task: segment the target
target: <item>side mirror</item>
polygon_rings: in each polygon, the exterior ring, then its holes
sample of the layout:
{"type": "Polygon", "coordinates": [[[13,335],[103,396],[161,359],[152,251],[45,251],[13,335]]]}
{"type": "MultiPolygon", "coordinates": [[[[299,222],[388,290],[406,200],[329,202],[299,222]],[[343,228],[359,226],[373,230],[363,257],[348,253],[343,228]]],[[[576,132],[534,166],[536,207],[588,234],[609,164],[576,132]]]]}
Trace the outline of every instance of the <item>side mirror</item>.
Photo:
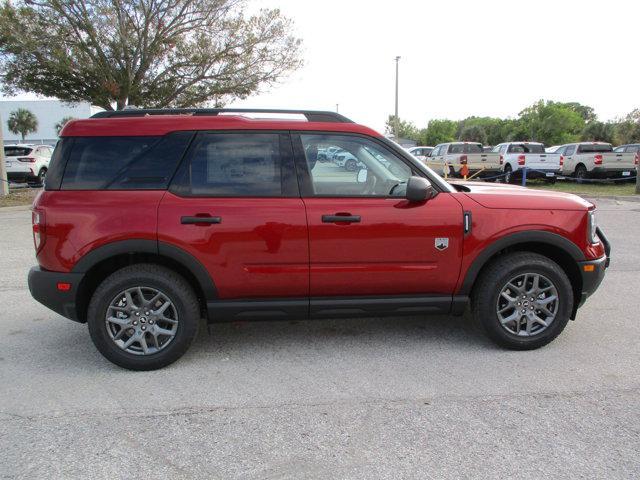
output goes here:
{"type": "Polygon", "coordinates": [[[435,196],[436,191],[428,180],[422,177],[413,176],[408,179],[406,190],[406,198],[411,202],[423,202],[435,196]]]}

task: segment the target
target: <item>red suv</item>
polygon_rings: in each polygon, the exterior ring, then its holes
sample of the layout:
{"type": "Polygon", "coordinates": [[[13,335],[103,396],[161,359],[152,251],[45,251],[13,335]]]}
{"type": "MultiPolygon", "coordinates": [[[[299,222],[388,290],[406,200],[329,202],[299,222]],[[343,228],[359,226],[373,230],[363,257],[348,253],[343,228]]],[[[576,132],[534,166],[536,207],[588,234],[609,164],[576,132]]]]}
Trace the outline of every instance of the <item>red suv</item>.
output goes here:
{"type": "Polygon", "coordinates": [[[139,370],[157,369],[175,361],[186,351],[197,333],[199,320],[267,319],[440,314],[460,315],[469,303],[476,319],[496,343],[511,349],[535,349],[553,340],[600,283],[609,262],[609,244],[595,222],[594,205],[574,195],[483,183],[449,183],[380,134],[332,112],[272,111],[268,114],[297,114],[300,118],[271,119],[247,118],[245,110],[129,110],[100,113],[89,119],[72,121],[65,125],[52,159],[45,187],[33,204],[33,233],[38,265],[29,272],[29,289],[36,300],[69,319],[87,323],[94,344],[106,358],[122,367],[139,370]],[[326,159],[329,151],[344,152],[358,158],[358,168],[351,172],[326,159]]]}

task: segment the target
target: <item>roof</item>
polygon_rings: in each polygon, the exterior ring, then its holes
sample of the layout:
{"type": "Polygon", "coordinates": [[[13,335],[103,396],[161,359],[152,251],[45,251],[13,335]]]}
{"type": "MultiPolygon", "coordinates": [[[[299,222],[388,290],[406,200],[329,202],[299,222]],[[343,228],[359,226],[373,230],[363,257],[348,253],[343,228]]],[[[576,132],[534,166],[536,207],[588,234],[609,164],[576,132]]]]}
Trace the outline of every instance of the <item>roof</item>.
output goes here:
{"type": "Polygon", "coordinates": [[[353,123],[348,119],[333,112],[316,112],[297,110],[233,110],[211,109],[171,110],[142,110],[133,109],[114,112],[101,112],[88,119],[69,121],[60,133],[60,137],[105,137],[128,136],[156,136],[178,131],[193,130],[274,130],[321,131],[355,133],[380,137],[379,133],[367,127],[353,123]],[[218,115],[225,112],[242,113],[252,112],[282,114],[299,114],[308,120],[265,118],[250,118],[241,114],[235,115],[218,115]]]}

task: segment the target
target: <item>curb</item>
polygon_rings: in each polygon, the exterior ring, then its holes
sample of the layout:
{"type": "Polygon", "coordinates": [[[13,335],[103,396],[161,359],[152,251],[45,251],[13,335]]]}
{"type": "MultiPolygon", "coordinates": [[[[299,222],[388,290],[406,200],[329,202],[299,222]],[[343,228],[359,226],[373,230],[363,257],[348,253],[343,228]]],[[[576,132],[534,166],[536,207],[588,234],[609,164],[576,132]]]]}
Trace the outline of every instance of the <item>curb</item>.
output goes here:
{"type": "Polygon", "coordinates": [[[598,199],[606,199],[618,201],[633,202],[640,203],[640,195],[623,196],[603,195],[576,194],[574,194],[584,198],[597,200],[598,199]]]}

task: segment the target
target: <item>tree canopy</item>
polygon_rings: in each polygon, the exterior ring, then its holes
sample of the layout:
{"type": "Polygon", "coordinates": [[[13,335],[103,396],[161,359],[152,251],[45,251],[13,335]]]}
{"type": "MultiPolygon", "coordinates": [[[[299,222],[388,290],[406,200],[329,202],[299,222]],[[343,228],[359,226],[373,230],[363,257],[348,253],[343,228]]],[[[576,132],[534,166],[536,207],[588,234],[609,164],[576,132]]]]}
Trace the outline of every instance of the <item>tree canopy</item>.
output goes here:
{"type": "MultiPolygon", "coordinates": [[[[522,110],[516,118],[469,117],[462,120],[436,119],[429,121],[427,127],[420,129],[411,123],[400,119],[401,131],[406,137],[416,140],[422,145],[434,146],[440,143],[455,141],[472,141],[490,145],[494,145],[507,141],[539,141],[549,146],[579,141],[602,141],[617,144],[640,142],[640,109],[636,109],[624,117],[612,122],[599,121],[592,107],[575,102],[557,102],[540,100],[522,110]]],[[[394,116],[390,116],[386,126],[392,130],[394,116]]]]}
{"type": "Polygon", "coordinates": [[[26,136],[30,133],[37,131],[38,125],[38,121],[36,116],[28,109],[20,108],[10,113],[7,122],[8,130],[15,134],[20,134],[23,142],[26,136]]]}
{"type": "Polygon", "coordinates": [[[301,65],[300,52],[301,41],[290,34],[293,24],[276,9],[263,9],[252,15],[246,14],[246,0],[75,0],[71,2],[52,0],[27,1],[5,2],[0,9],[0,79],[6,94],[25,91],[58,98],[64,101],[87,101],[106,109],[121,109],[130,104],[147,107],[189,107],[203,105],[220,106],[235,98],[243,98],[277,81],[301,65]]]}

